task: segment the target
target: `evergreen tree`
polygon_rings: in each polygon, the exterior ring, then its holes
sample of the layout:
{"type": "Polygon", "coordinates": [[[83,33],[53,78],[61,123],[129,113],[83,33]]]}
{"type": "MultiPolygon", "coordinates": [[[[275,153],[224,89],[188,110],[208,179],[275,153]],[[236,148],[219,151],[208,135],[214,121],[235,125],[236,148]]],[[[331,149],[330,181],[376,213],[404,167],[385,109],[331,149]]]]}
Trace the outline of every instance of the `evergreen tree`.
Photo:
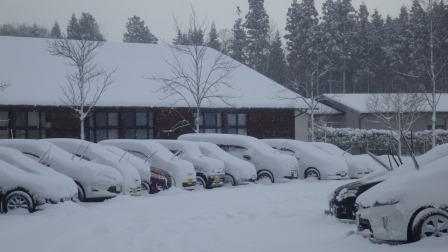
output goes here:
{"type": "Polygon", "coordinates": [[[267,59],[269,52],[269,18],[265,10],[264,5],[264,0],[249,0],[249,10],[246,16],[246,20],[244,26],[247,32],[247,47],[248,65],[255,70],[265,75],[267,71],[267,59]]]}
{"type": "Polygon", "coordinates": [[[173,40],[173,44],[178,45],[187,45],[189,44],[188,35],[184,33],[179,29],[177,29],[177,33],[175,39],[173,40]]]}
{"type": "Polygon", "coordinates": [[[80,38],[85,40],[100,41],[105,41],[104,37],[103,36],[100,32],[99,26],[96,21],[94,17],[89,13],[82,13],[78,23],[79,23],[79,34],[80,38]]]}
{"type": "Polygon", "coordinates": [[[220,43],[218,35],[215,24],[213,22],[212,24],[209,32],[207,46],[211,48],[213,48],[219,51],[221,50],[221,43],[220,43]]]}
{"type": "Polygon", "coordinates": [[[360,92],[370,92],[371,90],[372,72],[369,55],[370,47],[370,38],[371,24],[369,20],[370,14],[366,5],[362,3],[359,8],[357,16],[356,34],[354,40],[357,46],[354,55],[354,59],[356,62],[356,70],[355,74],[354,81],[357,85],[355,87],[355,91],[360,92]]]}
{"type": "Polygon", "coordinates": [[[314,0],[304,0],[301,4],[294,0],[288,10],[286,29],[287,33],[285,36],[288,54],[287,59],[289,67],[289,75],[290,81],[297,82],[304,86],[309,80],[310,75],[313,70],[312,67],[313,62],[318,45],[314,43],[315,39],[316,31],[318,24],[318,14],[315,8],[314,0]]]}
{"type": "Polygon", "coordinates": [[[70,39],[77,39],[77,40],[81,39],[80,34],[80,29],[79,25],[78,20],[75,15],[76,14],[72,14],[71,19],[70,19],[66,29],[67,31],[67,38],[70,39]]]}
{"type": "Polygon", "coordinates": [[[62,38],[62,35],[59,24],[56,22],[55,22],[50,33],[50,37],[53,38],[58,39],[62,38]]]}
{"type": "Polygon", "coordinates": [[[134,43],[142,43],[157,44],[158,40],[150,31],[148,27],[146,25],[145,27],[145,22],[139,17],[135,15],[128,19],[128,21],[126,25],[126,31],[123,36],[123,42],[134,43]]]}
{"type": "Polygon", "coordinates": [[[204,45],[204,31],[202,28],[192,27],[191,27],[188,32],[187,37],[188,45],[204,45]]]}
{"type": "Polygon", "coordinates": [[[281,37],[279,32],[277,31],[275,36],[270,46],[270,50],[268,60],[268,74],[267,72],[268,77],[281,84],[286,84],[286,70],[287,66],[285,58],[285,54],[282,45],[281,37]]]}
{"type": "Polygon", "coordinates": [[[331,76],[331,79],[337,79],[340,84],[340,92],[346,93],[348,90],[354,64],[353,59],[353,52],[356,50],[354,42],[355,26],[356,28],[355,10],[352,5],[351,0],[327,0],[323,5],[322,28],[326,37],[325,37],[327,52],[333,65],[335,70],[331,76]]]}
{"type": "Polygon", "coordinates": [[[247,58],[245,52],[246,43],[247,43],[246,37],[246,33],[243,26],[243,21],[241,17],[241,11],[239,7],[237,7],[237,20],[236,20],[232,30],[233,34],[233,37],[230,48],[230,56],[234,59],[244,64],[248,63],[247,62],[247,58]]]}

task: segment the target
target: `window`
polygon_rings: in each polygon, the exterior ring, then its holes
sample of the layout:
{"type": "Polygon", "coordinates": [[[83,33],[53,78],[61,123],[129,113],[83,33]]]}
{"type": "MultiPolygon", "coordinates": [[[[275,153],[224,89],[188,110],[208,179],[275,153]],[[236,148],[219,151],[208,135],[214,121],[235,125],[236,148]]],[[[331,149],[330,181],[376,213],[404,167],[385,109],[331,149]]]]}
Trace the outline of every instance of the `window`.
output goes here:
{"type": "Polygon", "coordinates": [[[247,114],[243,113],[229,113],[227,116],[227,122],[228,126],[227,133],[232,134],[247,135],[247,114]]]}
{"type": "Polygon", "coordinates": [[[90,139],[98,142],[102,140],[109,139],[117,139],[119,135],[118,128],[118,112],[96,112],[90,119],[90,139]]]}
{"type": "Polygon", "coordinates": [[[39,139],[46,138],[46,124],[47,126],[46,113],[44,112],[15,112],[15,138],[24,139],[24,138],[31,139],[39,139]]]}
{"type": "Polygon", "coordinates": [[[124,138],[129,139],[150,139],[154,138],[153,116],[151,112],[125,112],[124,117],[125,131],[124,138]]]}
{"type": "Polygon", "coordinates": [[[9,137],[9,112],[5,112],[1,111],[0,114],[0,139],[8,139],[9,137]]]}
{"type": "MultiPolygon", "coordinates": [[[[200,133],[221,133],[222,131],[222,122],[221,113],[215,113],[207,112],[205,113],[201,113],[199,119],[200,133]]],[[[196,117],[196,113],[195,112],[194,117],[196,117]]]]}

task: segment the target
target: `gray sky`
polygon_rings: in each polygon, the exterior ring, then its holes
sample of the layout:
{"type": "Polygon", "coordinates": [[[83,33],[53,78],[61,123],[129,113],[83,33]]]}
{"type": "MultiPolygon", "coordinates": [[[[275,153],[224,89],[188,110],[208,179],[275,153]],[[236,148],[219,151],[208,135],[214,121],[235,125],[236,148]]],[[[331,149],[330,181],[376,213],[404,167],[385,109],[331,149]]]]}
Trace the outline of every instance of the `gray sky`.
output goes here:
{"type": "MultiPolygon", "coordinates": [[[[50,27],[56,19],[64,30],[71,14],[75,13],[78,17],[81,12],[89,12],[93,14],[100,26],[102,32],[109,41],[121,41],[128,17],[135,15],[142,17],[149,26],[152,32],[163,41],[170,41],[174,36],[174,17],[181,23],[186,23],[190,10],[190,5],[194,6],[199,17],[209,22],[214,21],[219,29],[231,27],[236,17],[235,7],[239,5],[245,13],[247,9],[247,0],[0,0],[0,23],[34,23],[50,27]]],[[[376,7],[384,15],[389,14],[393,16],[397,15],[402,5],[410,6],[411,0],[352,0],[356,9],[362,1],[369,6],[370,13],[376,7]]],[[[265,0],[265,5],[272,23],[282,31],[285,24],[287,10],[293,0],[265,0]]],[[[316,0],[319,10],[323,0],[316,0]]]]}

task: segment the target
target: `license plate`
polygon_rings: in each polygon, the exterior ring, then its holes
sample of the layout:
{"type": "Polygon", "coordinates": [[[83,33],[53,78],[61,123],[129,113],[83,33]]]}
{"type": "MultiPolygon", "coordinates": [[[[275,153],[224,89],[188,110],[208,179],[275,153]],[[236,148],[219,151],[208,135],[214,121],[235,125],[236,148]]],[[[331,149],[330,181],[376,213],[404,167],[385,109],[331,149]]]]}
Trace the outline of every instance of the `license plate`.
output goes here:
{"type": "Polygon", "coordinates": [[[193,184],[193,180],[192,179],[188,179],[187,182],[188,185],[192,185],[193,184]]]}
{"type": "Polygon", "coordinates": [[[214,183],[220,183],[221,182],[221,178],[219,176],[215,176],[214,181],[214,183]]]}

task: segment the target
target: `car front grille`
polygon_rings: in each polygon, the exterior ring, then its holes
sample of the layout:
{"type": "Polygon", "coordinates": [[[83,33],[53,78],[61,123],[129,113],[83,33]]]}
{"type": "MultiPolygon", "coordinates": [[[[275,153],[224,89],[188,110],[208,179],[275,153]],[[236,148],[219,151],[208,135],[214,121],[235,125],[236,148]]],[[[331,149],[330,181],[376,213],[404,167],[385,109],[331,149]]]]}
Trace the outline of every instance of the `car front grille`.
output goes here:
{"type": "Polygon", "coordinates": [[[370,223],[368,219],[364,219],[360,217],[358,217],[358,231],[370,230],[368,231],[372,232],[372,229],[370,223]]]}
{"type": "Polygon", "coordinates": [[[108,188],[107,191],[111,193],[116,193],[116,194],[120,193],[120,190],[116,187],[118,186],[112,186],[108,188]]]}

